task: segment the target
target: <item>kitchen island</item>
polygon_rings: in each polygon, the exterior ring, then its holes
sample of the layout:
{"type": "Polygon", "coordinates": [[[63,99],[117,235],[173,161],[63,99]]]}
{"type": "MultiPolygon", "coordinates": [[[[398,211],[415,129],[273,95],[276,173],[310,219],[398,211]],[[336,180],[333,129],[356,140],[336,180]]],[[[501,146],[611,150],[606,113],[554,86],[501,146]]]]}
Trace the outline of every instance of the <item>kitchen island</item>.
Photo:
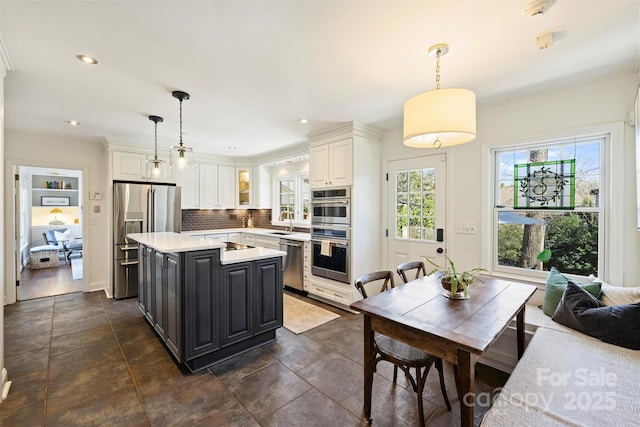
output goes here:
{"type": "Polygon", "coordinates": [[[282,326],[283,312],[282,258],[286,252],[265,248],[249,248],[240,250],[226,251],[224,242],[167,232],[155,233],[134,233],[127,236],[139,243],[139,287],[138,304],[146,319],[176,360],[195,372],[240,353],[275,340],[275,330],[282,326]]]}

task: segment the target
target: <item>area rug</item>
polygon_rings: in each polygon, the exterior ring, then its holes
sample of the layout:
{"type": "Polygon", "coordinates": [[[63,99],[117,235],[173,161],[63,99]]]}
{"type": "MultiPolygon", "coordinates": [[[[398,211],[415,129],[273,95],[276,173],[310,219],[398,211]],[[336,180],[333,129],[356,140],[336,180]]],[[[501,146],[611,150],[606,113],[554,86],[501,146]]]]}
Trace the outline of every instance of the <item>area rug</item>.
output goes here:
{"type": "Polygon", "coordinates": [[[294,333],[299,334],[321,325],[339,317],[339,315],[330,311],[306,302],[300,300],[294,297],[284,294],[284,327],[294,333]]]}
{"type": "Polygon", "coordinates": [[[72,272],[72,280],[79,280],[83,278],[83,269],[82,258],[78,257],[79,258],[72,258],[70,259],[72,272]]]}

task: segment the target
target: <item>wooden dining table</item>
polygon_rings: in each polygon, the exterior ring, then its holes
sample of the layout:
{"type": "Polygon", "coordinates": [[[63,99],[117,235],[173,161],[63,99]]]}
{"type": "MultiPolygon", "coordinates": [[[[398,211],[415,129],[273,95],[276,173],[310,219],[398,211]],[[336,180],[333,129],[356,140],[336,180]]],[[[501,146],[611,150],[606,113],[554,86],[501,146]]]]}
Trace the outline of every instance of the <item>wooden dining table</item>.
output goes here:
{"type": "Polygon", "coordinates": [[[514,318],[516,319],[518,359],[523,355],[525,340],[524,314],[526,303],[536,290],[535,286],[488,277],[475,281],[469,288],[469,299],[457,300],[446,297],[437,276],[423,277],[354,303],[350,307],[364,314],[364,416],[371,421],[371,405],[374,363],[374,331],[418,348],[453,364],[457,390],[460,402],[461,426],[473,426],[475,397],[474,388],[475,365],[486,350],[503,332],[514,318]]]}

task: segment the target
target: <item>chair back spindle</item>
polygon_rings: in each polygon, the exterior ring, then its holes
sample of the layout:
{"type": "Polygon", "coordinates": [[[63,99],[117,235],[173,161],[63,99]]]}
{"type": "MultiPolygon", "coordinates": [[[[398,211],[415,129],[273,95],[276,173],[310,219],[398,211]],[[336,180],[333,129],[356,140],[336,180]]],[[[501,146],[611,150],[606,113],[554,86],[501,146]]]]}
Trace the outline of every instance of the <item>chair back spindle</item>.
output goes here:
{"type": "Polygon", "coordinates": [[[380,293],[388,290],[394,287],[394,282],[393,273],[390,271],[379,271],[375,272],[362,275],[357,278],[354,283],[356,288],[364,298],[368,298],[365,285],[372,282],[383,281],[380,289],[380,293]]]}
{"type": "Polygon", "coordinates": [[[413,261],[400,264],[397,268],[397,272],[400,277],[405,284],[412,280],[418,279],[421,275],[426,276],[427,275],[425,266],[424,262],[420,261],[413,261]],[[407,276],[411,277],[412,276],[408,273],[415,269],[415,276],[410,280],[407,276]]]}

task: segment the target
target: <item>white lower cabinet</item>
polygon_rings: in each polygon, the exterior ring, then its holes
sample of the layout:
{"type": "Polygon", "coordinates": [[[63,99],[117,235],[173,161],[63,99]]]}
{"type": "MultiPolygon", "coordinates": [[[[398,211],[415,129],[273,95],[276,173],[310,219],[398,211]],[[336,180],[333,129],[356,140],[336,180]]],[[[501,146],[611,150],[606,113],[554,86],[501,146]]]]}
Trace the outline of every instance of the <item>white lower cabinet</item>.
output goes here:
{"type": "Polygon", "coordinates": [[[279,241],[280,239],[275,237],[271,237],[259,235],[255,235],[255,246],[264,247],[279,250],[280,248],[279,241]]]}
{"type": "Polygon", "coordinates": [[[303,264],[303,282],[304,288],[307,292],[309,287],[312,274],[311,269],[311,242],[305,241],[303,248],[304,248],[303,255],[304,259],[303,264]]]}
{"type": "Polygon", "coordinates": [[[237,232],[227,233],[228,241],[233,242],[240,243],[244,243],[245,241],[245,233],[239,232],[237,232]]]}
{"type": "Polygon", "coordinates": [[[349,306],[352,302],[352,293],[349,284],[344,284],[345,288],[343,289],[336,281],[336,285],[322,282],[318,282],[313,279],[312,275],[309,281],[305,279],[305,290],[310,294],[315,295],[324,299],[330,300],[346,306],[349,306]]]}
{"type": "Polygon", "coordinates": [[[228,241],[228,237],[227,233],[218,233],[214,234],[209,234],[205,235],[206,240],[207,239],[225,242],[226,241],[228,241]]]}

